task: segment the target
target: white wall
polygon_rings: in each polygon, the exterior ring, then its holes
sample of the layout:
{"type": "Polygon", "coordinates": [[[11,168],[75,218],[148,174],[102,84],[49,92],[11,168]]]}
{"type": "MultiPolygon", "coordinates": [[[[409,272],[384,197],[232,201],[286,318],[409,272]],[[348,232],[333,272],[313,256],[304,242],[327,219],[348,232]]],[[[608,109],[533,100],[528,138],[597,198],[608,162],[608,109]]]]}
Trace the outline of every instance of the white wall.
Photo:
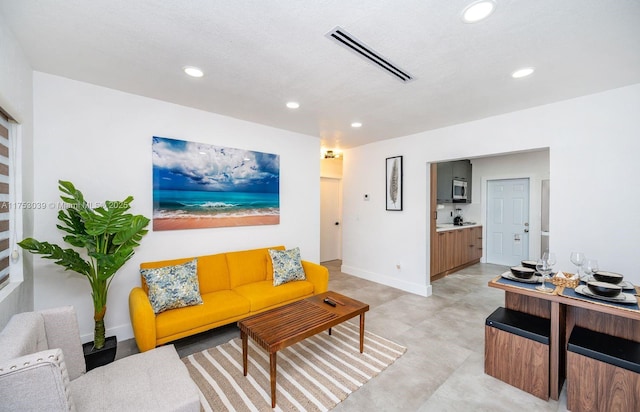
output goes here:
{"type": "MultiPolygon", "coordinates": [[[[8,29],[0,13],[0,107],[18,122],[20,133],[20,139],[23,152],[21,168],[23,177],[22,194],[27,197],[32,195],[32,183],[33,159],[32,155],[33,137],[33,112],[32,71],[18,43],[8,29]]],[[[31,259],[28,257],[11,264],[22,265],[23,280],[19,283],[12,283],[0,291],[0,328],[1,330],[13,314],[33,309],[33,273],[31,269],[31,259]]],[[[32,213],[28,210],[21,210],[23,221],[23,233],[28,234],[32,232],[32,213]]]]}
{"type": "Polygon", "coordinates": [[[637,240],[640,235],[640,218],[633,212],[640,201],[640,192],[633,189],[635,180],[640,174],[640,122],[637,117],[640,106],[640,84],[601,93],[363,146],[346,151],[344,155],[344,190],[343,271],[420,294],[429,294],[429,253],[430,241],[427,229],[427,195],[430,189],[427,163],[451,159],[468,158],[544,148],[549,147],[551,189],[550,220],[551,241],[550,247],[558,256],[558,268],[568,270],[574,269],[568,258],[572,250],[579,250],[599,260],[601,268],[622,273],[634,283],[640,283],[640,273],[637,269],[637,240]],[[384,158],[397,155],[404,155],[404,212],[385,212],[384,193],[384,158]],[[362,201],[363,193],[371,193],[371,202],[362,201]],[[401,269],[396,269],[396,263],[401,263],[401,269]]]}
{"type": "MultiPolygon", "coordinates": [[[[58,201],[58,179],[71,181],[85,194],[87,201],[122,200],[128,195],[134,195],[132,212],[152,216],[152,179],[151,144],[153,135],[278,154],[280,158],[280,225],[153,232],[149,231],[135,255],[114,278],[109,295],[106,323],[108,334],[116,334],[120,340],[132,337],[128,309],[128,294],[131,288],[140,284],[138,269],[140,262],[192,256],[283,244],[288,247],[300,246],[303,259],[317,262],[319,258],[319,208],[320,144],[317,138],[277,129],[37,72],[34,77],[35,153],[35,181],[34,200],[41,202],[58,201]]],[[[38,257],[35,261],[35,308],[46,308],[70,303],[77,308],[83,340],[91,340],[93,335],[93,314],[88,281],[38,257]]],[[[62,243],[60,231],[56,229],[57,210],[43,210],[35,213],[35,239],[62,243]]]]}

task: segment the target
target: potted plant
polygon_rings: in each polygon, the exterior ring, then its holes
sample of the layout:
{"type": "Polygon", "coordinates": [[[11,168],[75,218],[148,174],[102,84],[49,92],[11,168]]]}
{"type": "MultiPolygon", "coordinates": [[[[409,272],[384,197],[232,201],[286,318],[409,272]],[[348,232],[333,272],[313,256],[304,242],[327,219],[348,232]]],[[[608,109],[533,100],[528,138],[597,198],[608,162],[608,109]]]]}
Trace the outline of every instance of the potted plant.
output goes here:
{"type": "MultiPolygon", "coordinates": [[[[44,258],[54,260],[56,264],[64,267],[86,277],[90,284],[94,308],[94,319],[95,323],[93,349],[99,350],[105,347],[105,330],[104,319],[106,308],[108,290],[114,275],[134,255],[134,249],[146,233],[149,219],[141,215],[133,215],[127,212],[133,199],[132,195],[121,201],[106,201],[98,207],[92,208],[83,195],[70,181],[58,181],[62,201],[66,203],[66,207],[59,211],[57,228],[67,233],[62,240],[74,247],[84,249],[83,256],[74,249],[70,248],[64,249],[56,244],[38,241],[32,238],[27,238],[17,244],[33,254],[41,254],[44,258]]],[[[87,363],[87,370],[91,369],[87,363]]]]}

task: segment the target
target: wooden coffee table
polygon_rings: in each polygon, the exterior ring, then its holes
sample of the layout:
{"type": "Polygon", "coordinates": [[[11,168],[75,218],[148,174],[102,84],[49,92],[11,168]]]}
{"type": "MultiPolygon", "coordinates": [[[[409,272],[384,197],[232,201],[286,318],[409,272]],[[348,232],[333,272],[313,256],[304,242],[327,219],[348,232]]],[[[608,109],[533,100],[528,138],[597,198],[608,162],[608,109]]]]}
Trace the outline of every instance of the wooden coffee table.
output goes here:
{"type": "Polygon", "coordinates": [[[243,357],[243,374],[247,376],[248,337],[252,338],[255,342],[269,353],[270,359],[270,376],[272,407],[276,406],[276,360],[278,351],[325,330],[331,334],[331,328],[358,315],[360,316],[360,354],[364,348],[364,332],[365,312],[369,310],[369,305],[334,292],[329,291],[295,302],[252,316],[238,322],[241,333],[243,357]],[[323,302],[326,297],[337,303],[335,307],[323,302]]]}

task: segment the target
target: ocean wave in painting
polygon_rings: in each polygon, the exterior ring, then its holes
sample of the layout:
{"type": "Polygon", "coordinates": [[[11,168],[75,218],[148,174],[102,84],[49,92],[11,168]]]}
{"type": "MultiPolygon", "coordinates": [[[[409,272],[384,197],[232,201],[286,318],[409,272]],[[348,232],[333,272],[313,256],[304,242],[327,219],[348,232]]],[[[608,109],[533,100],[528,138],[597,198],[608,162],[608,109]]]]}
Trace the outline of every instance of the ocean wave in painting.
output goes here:
{"type": "Polygon", "coordinates": [[[205,218],[263,216],[279,215],[279,197],[277,193],[209,192],[177,191],[167,190],[155,190],[154,195],[154,218],[205,218]]]}

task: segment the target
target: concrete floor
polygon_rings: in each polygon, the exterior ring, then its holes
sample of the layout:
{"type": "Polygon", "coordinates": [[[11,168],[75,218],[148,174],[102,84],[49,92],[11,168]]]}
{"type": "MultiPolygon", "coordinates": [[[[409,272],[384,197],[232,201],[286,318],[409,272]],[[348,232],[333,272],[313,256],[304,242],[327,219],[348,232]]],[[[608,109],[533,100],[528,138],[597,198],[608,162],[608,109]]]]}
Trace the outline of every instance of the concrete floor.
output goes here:
{"type": "MultiPolygon", "coordinates": [[[[407,347],[407,352],[386,370],[351,395],[336,407],[333,411],[359,411],[363,410],[394,411],[566,411],[566,395],[563,389],[559,401],[544,401],[484,374],[484,320],[491,312],[504,303],[504,291],[487,287],[488,281],[504,271],[505,267],[488,264],[477,264],[432,283],[433,295],[426,298],[355,277],[340,272],[340,261],[323,262],[330,270],[329,289],[368,303],[371,309],[366,315],[366,329],[407,347]]],[[[181,357],[218,345],[240,335],[236,325],[230,325],[174,342],[181,357]]],[[[118,358],[137,352],[134,340],[126,340],[118,344],[118,358]]]]}

